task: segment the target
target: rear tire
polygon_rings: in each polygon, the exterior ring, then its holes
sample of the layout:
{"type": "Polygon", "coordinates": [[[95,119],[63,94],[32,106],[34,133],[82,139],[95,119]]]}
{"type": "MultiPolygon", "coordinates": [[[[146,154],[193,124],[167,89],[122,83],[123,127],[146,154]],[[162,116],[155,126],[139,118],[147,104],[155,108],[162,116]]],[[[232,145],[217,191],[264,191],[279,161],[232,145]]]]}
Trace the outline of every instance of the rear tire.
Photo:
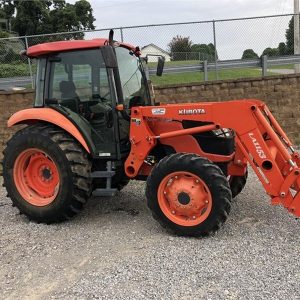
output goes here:
{"type": "Polygon", "coordinates": [[[155,166],[147,180],[146,193],[148,207],[152,212],[154,218],[160,222],[162,226],[170,229],[175,233],[179,235],[200,237],[198,236],[206,236],[218,230],[227,218],[230,211],[231,203],[231,193],[228,182],[220,168],[205,158],[200,157],[194,154],[190,154],[176,153],[168,156],[164,158],[155,166]]]}
{"type": "Polygon", "coordinates": [[[48,224],[63,221],[72,217],[80,211],[90,196],[91,192],[91,164],[85,151],[72,136],[60,128],[50,124],[39,123],[25,128],[19,131],[8,141],[6,149],[4,150],[3,171],[4,185],[14,205],[24,214],[30,219],[39,222],[48,224]]]}

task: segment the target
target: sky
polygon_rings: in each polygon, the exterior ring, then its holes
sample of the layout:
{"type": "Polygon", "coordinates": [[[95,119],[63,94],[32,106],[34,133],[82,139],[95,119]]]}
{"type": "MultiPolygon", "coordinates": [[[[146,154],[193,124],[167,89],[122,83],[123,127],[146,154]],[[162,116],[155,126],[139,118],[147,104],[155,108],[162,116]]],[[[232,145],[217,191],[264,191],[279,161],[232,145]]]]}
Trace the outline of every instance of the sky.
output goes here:
{"type": "MultiPolygon", "coordinates": [[[[293,13],[293,0],[181,0],[112,0],[108,1],[96,0],[90,0],[96,19],[95,23],[97,29],[141,25],[167,23],[200,21],[259,16],[293,13]]],[[[229,59],[240,58],[244,49],[253,48],[259,55],[267,47],[277,47],[279,42],[285,41],[285,33],[290,17],[240,21],[216,23],[216,42],[220,59],[229,59]]],[[[189,36],[194,43],[208,43],[213,41],[212,23],[158,27],[148,27],[137,29],[123,29],[123,36],[125,41],[142,46],[153,43],[166,50],[169,42],[175,35],[189,36]]],[[[120,32],[116,30],[116,38],[121,39],[120,32]]],[[[99,32],[99,36],[107,35],[107,32],[99,32]]],[[[96,33],[87,37],[96,37],[96,33]]],[[[73,3],[77,0],[71,0],[67,2],[73,3]]]]}
{"type": "Polygon", "coordinates": [[[107,1],[97,0],[90,0],[96,19],[95,25],[99,28],[114,26],[124,26],[150,24],[195,21],[199,21],[213,19],[218,19],[266,15],[292,13],[293,11],[293,0],[202,0],[113,0],[107,1]]]}

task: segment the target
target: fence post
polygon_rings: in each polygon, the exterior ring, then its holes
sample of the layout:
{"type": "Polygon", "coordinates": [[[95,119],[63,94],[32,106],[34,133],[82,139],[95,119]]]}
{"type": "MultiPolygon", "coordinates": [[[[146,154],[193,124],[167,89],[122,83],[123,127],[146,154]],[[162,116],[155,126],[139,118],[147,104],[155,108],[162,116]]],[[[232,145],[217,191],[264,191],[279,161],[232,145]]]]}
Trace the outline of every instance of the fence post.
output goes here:
{"type": "Polygon", "coordinates": [[[203,64],[204,79],[204,81],[208,81],[208,61],[206,60],[204,60],[202,64],[203,64]]]}
{"type": "Polygon", "coordinates": [[[215,72],[216,80],[220,79],[219,78],[218,71],[217,59],[218,60],[217,52],[217,48],[216,33],[215,20],[213,20],[213,29],[214,45],[215,51],[214,55],[215,63],[215,72]]]}
{"type": "Polygon", "coordinates": [[[121,27],[120,27],[121,41],[122,42],[124,42],[123,32],[123,28],[121,27]]]}
{"type": "MultiPolygon", "coordinates": [[[[33,90],[34,87],[34,82],[32,70],[32,67],[30,58],[29,57],[27,58],[28,62],[29,69],[31,80],[31,84],[33,90]]],[[[26,51],[28,48],[28,40],[26,35],[25,37],[25,41],[26,51]]]]}
{"type": "Polygon", "coordinates": [[[266,77],[267,75],[267,61],[268,57],[267,55],[263,55],[261,59],[262,69],[262,77],[266,77]]]}

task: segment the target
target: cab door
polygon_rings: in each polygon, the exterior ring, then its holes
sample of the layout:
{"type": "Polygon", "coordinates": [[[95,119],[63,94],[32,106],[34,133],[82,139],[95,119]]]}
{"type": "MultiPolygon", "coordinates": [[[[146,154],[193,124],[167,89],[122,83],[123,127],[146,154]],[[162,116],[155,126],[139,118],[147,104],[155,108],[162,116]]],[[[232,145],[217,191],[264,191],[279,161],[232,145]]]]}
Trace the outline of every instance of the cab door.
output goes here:
{"type": "Polygon", "coordinates": [[[122,91],[124,101],[124,105],[126,109],[127,113],[127,118],[120,114],[118,116],[119,122],[120,141],[120,145],[121,153],[129,153],[130,151],[129,133],[130,127],[130,119],[129,115],[132,107],[150,105],[150,95],[149,91],[146,77],[143,71],[143,67],[140,60],[132,51],[122,47],[115,48],[122,91]]]}
{"type": "Polygon", "coordinates": [[[60,53],[53,57],[49,58],[49,73],[50,79],[46,94],[45,104],[50,99],[49,103],[57,103],[56,108],[67,114],[68,116],[86,136],[87,134],[93,145],[93,156],[105,159],[117,159],[120,157],[119,142],[119,130],[117,113],[114,109],[116,105],[116,98],[113,92],[112,80],[107,69],[100,49],[73,51],[60,53]]]}

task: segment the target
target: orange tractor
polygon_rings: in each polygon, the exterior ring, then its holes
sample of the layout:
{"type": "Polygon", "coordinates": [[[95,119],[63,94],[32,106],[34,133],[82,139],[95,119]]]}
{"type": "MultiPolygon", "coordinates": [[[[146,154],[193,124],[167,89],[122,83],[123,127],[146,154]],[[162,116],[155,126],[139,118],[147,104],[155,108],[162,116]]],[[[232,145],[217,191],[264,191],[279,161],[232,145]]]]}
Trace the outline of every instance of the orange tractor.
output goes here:
{"type": "MultiPolygon", "coordinates": [[[[162,225],[181,235],[194,236],[205,236],[218,230],[229,214],[232,198],[239,194],[246,183],[248,163],[252,167],[274,204],[281,204],[296,216],[300,216],[300,160],[290,141],[265,104],[258,100],[243,100],[223,102],[209,102],[159,105],[151,99],[148,85],[138,47],[114,41],[111,33],[109,39],[51,42],[30,47],[25,53],[28,57],[37,59],[36,95],[33,108],[17,112],[8,121],[9,127],[19,124],[27,124],[10,139],[4,152],[3,169],[4,184],[14,205],[31,219],[38,222],[49,223],[63,221],[76,215],[91,196],[112,196],[132,179],[147,181],[146,190],[147,204],[153,215],[162,225]]],[[[157,74],[162,75],[163,60],[159,59],[157,74]]]]}

